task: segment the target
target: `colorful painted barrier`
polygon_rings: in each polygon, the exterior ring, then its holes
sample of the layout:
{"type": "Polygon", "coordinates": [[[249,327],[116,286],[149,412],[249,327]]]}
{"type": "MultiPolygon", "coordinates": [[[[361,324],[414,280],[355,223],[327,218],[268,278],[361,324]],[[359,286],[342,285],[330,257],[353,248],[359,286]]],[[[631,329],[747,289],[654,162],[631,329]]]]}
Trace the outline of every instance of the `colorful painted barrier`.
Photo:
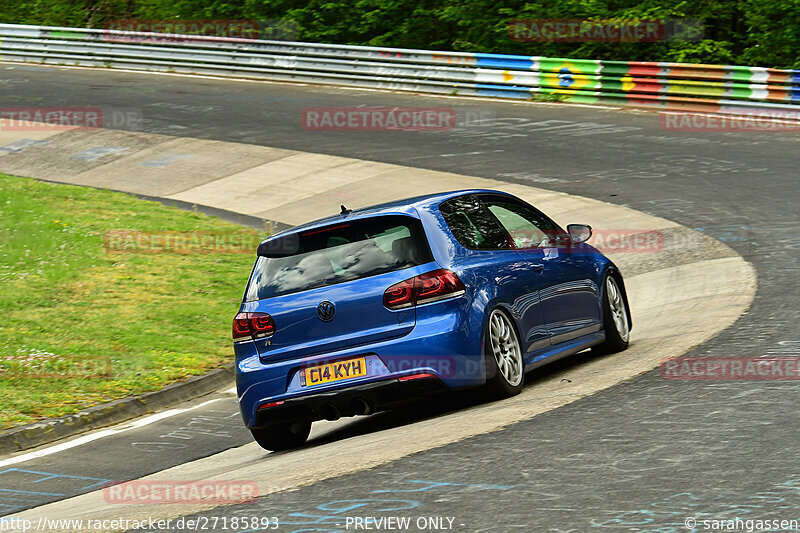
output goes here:
{"type": "Polygon", "coordinates": [[[754,67],[652,62],[608,61],[478,53],[453,52],[257,40],[90,29],[0,24],[0,60],[63,65],[90,66],[282,81],[293,81],[444,94],[547,100],[582,103],[742,114],[766,112],[800,120],[800,71],[754,67]]]}

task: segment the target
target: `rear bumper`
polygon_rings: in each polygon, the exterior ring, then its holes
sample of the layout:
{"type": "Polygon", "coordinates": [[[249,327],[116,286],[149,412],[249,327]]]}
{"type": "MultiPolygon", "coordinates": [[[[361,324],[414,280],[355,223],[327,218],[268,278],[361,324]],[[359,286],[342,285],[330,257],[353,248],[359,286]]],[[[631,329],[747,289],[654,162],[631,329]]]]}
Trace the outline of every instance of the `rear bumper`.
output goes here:
{"type": "Polygon", "coordinates": [[[255,426],[260,427],[275,423],[303,420],[317,420],[360,415],[396,407],[418,398],[448,390],[440,380],[435,378],[406,381],[391,379],[325,392],[316,393],[285,400],[283,404],[256,411],[255,426]]]}
{"type": "Polygon", "coordinates": [[[439,390],[453,390],[484,384],[485,374],[481,347],[480,327],[467,327],[470,301],[466,297],[418,307],[416,325],[410,333],[402,337],[299,358],[270,360],[261,358],[253,342],[236,344],[236,378],[240,408],[245,425],[251,429],[279,419],[325,419],[323,405],[331,399],[343,417],[353,414],[350,403],[359,397],[365,400],[373,411],[389,408],[401,401],[409,400],[439,390]],[[366,358],[367,375],[326,384],[303,387],[298,374],[304,367],[360,357],[366,358]],[[438,379],[401,380],[405,376],[432,374],[438,379]],[[283,401],[281,405],[258,410],[263,404],[283,401]]]}

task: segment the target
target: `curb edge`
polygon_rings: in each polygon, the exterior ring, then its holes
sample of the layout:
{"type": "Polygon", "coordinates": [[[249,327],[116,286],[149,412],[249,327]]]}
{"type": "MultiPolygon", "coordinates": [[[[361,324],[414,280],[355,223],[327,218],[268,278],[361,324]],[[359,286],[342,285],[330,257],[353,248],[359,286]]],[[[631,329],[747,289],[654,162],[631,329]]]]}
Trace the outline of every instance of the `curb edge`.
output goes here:
{"type": "Polygon", "coordinates": [[[35,447],[91,430],[124,422],[143,415],[150,414],[176,404],[209,394],[223,387],[233,385],[233,363],[220,367],[199,376],[193,376],[181,381],[169,384],[159,390],[116,400],[84,409],[77,413],[23,425],[0,431],[0,456],[8,455],[35,447]]]}

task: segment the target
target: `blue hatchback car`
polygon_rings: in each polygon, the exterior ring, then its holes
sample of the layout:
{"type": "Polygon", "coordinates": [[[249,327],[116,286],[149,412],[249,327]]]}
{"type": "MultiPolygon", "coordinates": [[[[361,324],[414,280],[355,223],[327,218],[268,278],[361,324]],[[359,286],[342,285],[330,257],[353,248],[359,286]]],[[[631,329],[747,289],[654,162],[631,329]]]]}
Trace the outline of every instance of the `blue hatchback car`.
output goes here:
{"type": "Polygon", "coordinates": [[[432,393],[480,386],[499,399],[520,393],[526,372],[542,364],[589,348],[604,354],[627,348],[631,322],[623,278],[614,264],[589,244],[590,226],[570,224],[566,231],[534,207],[510,194],[491,190],[467,190],[413,198],[354,211],[342,208],[342,213],[277,234],[262,242],[233,329],[238,396],[243,420],[259,444],[270,451],[300,446],[307,438],[313,421],[365,414],[387,409],[432,393]]]}

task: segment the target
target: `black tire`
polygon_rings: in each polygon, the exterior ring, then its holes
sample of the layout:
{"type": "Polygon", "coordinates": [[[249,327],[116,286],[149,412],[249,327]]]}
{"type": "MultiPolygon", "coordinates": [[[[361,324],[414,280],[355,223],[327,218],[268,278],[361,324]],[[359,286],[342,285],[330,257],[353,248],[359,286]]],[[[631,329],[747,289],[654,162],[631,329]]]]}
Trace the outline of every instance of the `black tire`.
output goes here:
{"type": "Polygon", "coordinates": [[[256,442],[263,448],[270,451],[280,451],[298,447],[305,443],[308,438],[311,427],[311,422],[305,421],[294,422],[277,424],[260,428],[254,428],[250,430],[256,442]]]}
{"type": "Polygon", "coordinates": [[[625,295],[618,281],[613,275],[607,274],[604,280],[602,291],[603,295],[603,326],[605,333],[605,341],[591,349],[593,355],[605,355],[620,352],[628,348],[629,343],[630,323],[630,313],[625,295]],[[624,323],[623,329],[620,322],[624,323]],[[622,315],[620,318],[620,310],[622,315]]]}
{"type": "MultiPolygon", "coordinates": [[[[522,358],[522,350],[516,330],[510,317],[503,310],[495,309],[490,313],[486,328],[485,336],[484,357],[487,381],[484,386],[484,390],[490,399],[501,399],[511,397],[520,393],[523,389],[525,380],[524,365],[522,358]],[[506,332],[515,344],[517,352],[512,358],[517,361],[518,369],[518,374],[512,370],[504,371],[493,346],[492,336],[493,320],[496,316],[500,320],[505,322],[506,332]],[[508,373],[513,373],[513,378],[509,380],[508,373]]],[[[507,359],[504,363],[504,369],[511,359],[507,359]]]]}

